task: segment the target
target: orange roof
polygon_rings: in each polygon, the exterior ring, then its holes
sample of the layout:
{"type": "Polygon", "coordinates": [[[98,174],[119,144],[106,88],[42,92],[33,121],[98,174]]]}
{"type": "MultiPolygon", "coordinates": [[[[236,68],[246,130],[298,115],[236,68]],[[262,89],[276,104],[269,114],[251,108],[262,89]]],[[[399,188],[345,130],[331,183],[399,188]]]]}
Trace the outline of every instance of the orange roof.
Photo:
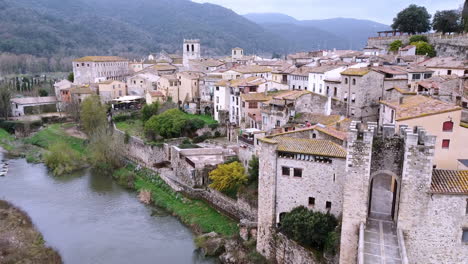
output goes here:
{"type": "Polygon", "coordinates": [[[457,194],[468,195],[468,170],[444,170],[434,169],[432,175],[431,191],[434,193],[443,194],[457,194]]]}
{"type": "Polygon", "coordinates": [[[117,62],[128,61],[128,59],[116,56],[87,56],[72,61],[77,62],[117,62]]]}

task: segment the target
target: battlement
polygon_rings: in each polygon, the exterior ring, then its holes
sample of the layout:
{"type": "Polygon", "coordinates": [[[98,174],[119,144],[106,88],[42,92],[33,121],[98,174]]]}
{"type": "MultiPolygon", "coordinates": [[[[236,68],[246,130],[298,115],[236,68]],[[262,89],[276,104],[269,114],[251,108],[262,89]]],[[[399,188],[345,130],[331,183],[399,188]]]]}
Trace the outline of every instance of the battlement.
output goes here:
{"type": "Polygon", "coordinates": [[[434,147],[435,145],[436,140],[436,136],[430,135],[428,135],[426,130],[424,128],[420,127],[415,127],[412,129],[404,125],[403,125],[401,126],[400,127],[400,135],[404,138],[406,146],[412,145],[417,146],[415,145],[430,147],[434,147]]]}
{"type": "Polygon", "coordinates": [[[363,123],[359,121],[352,121],[350,125],[350,128],[348,134],[348,142],[360,141],[368,143],[371,143],[375,134],[376,134],[378,126],[376,122],[371,122],[363,123]]]}

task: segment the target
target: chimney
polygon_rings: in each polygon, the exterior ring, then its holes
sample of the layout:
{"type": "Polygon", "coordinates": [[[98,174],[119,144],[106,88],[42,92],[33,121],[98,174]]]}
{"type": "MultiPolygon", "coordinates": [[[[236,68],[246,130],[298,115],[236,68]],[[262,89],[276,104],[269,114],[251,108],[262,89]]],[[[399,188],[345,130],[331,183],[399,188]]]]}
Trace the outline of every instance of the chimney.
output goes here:
{"type": "Polygon", "coordinates": [[[400,105],[404,103],[404,97],[403,96],[399,98],[399,103],[400,105]]]}

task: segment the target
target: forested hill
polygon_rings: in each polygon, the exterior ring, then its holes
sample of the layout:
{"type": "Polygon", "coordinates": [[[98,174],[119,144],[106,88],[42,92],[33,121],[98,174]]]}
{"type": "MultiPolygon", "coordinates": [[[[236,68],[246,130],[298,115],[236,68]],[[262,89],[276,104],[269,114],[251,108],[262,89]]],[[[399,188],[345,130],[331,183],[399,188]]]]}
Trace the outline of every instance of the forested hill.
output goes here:
{"type": "MultiPolygon", "coordinates": [[[[183,38],[201,38],[204,55],[222,55],[229,54],[231,48],[238,46],[244,48],[246,53],[267,54],[275,53],[284,54],[290,52],[310,50],[321,48],[348,48],[347,37],[333,29],[326,28],[330,23],[323,25],[311,21],[295,24],[295,18],[289,18],[278,21],[267,21],[260,26],[254,19],[241,16],[228,9],[216,5],[195,3],[187,0],[0,0],[0,52],[19,54],[30,54],[41,57],[64,57],[90,55],[118,55],[132,57],[162,50],[173,52],[180,51],[183,38]],[[268,22],[274,23],[274,26],[267,26],[268,22]]],[[[352,34],[358,34],[359,29],[354,28],[352,34]]],[[[359,37],[364,43],[367,35],[359,37]]]]}
{"type": "Polygon", "coordinates": [[[40,56],[68,55],[119,54],[142,54],[163,49],[169,52],[181,50],[183,38],[201,38],[205,52],[209,54],[227,54],[231,48],[238,46],[245,48],[249,53],[274,52],[286,52],[283,39],[268,32],[265,29],[228,9],[213,4],[200,4],[185,0],[22,0],[0,0],[0,51],[20,54],[25,53],[40,56]]]}

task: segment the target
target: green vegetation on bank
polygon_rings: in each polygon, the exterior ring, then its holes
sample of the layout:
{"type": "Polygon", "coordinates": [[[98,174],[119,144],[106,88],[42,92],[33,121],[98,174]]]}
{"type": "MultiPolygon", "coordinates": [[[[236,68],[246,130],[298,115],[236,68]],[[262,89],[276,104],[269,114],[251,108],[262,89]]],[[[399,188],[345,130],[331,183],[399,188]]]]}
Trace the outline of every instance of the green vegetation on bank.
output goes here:
{"type": "Polygon", "coordinates": [[[140,138],[144,138],[144,132],[143,121],[138,119],[128,119],[128,120],[117,122],[115,124],[117,128],[118,129],[127,133],[132,136],[134,136],[140,138]]]}
{"type": "Polygon", "coordinates": [[[14,147],[13,144],[15,138],[5,130],[2,128],[0,128],[0,146],[6,150],[8,151],[12,151],[14,147]]]}
{"type": "Polygon", "coordinates": [[[53,249],[46,246],[42,235],[37,231],[28,215],[24,212],[6,201],[0,200],[0,254],[1,252],[0,263],[44,263],[57,264],[62,263],[60,255],[53,249]]]}
{"type": "Polygon", "coordinates": [[[73,126],[73,124],[59,124],[50,125],[24,140],[25,143],[35,145],[45,149],[47,149],[57,142],[63,142],[70,146],[74,150],[81,154],[85,154],[86,148],[85,140],[68,135],[64,130],[69,126],[73,126]]]}
{"type": "Polygon", "coordinates": [[[143,169],[134,173],[132,166],[128,166],[119,170],[114,173],[114,178],[118,178],[120,182],[129,187],[128,183],[124,175],[135,178],[134,188],[138,191],[147,190],[151,191],[151,196],[154,204],[167,210],[177,216],[182,222],[200,232],[206,233],[215,232],[227,236],[231,236],[238,233],[238,228],[236,222],[228,217],[218,212],[203,201],[190,199],[185,197],[181,194],[175,192],[157,175],[149,170],[143,169]]]}

